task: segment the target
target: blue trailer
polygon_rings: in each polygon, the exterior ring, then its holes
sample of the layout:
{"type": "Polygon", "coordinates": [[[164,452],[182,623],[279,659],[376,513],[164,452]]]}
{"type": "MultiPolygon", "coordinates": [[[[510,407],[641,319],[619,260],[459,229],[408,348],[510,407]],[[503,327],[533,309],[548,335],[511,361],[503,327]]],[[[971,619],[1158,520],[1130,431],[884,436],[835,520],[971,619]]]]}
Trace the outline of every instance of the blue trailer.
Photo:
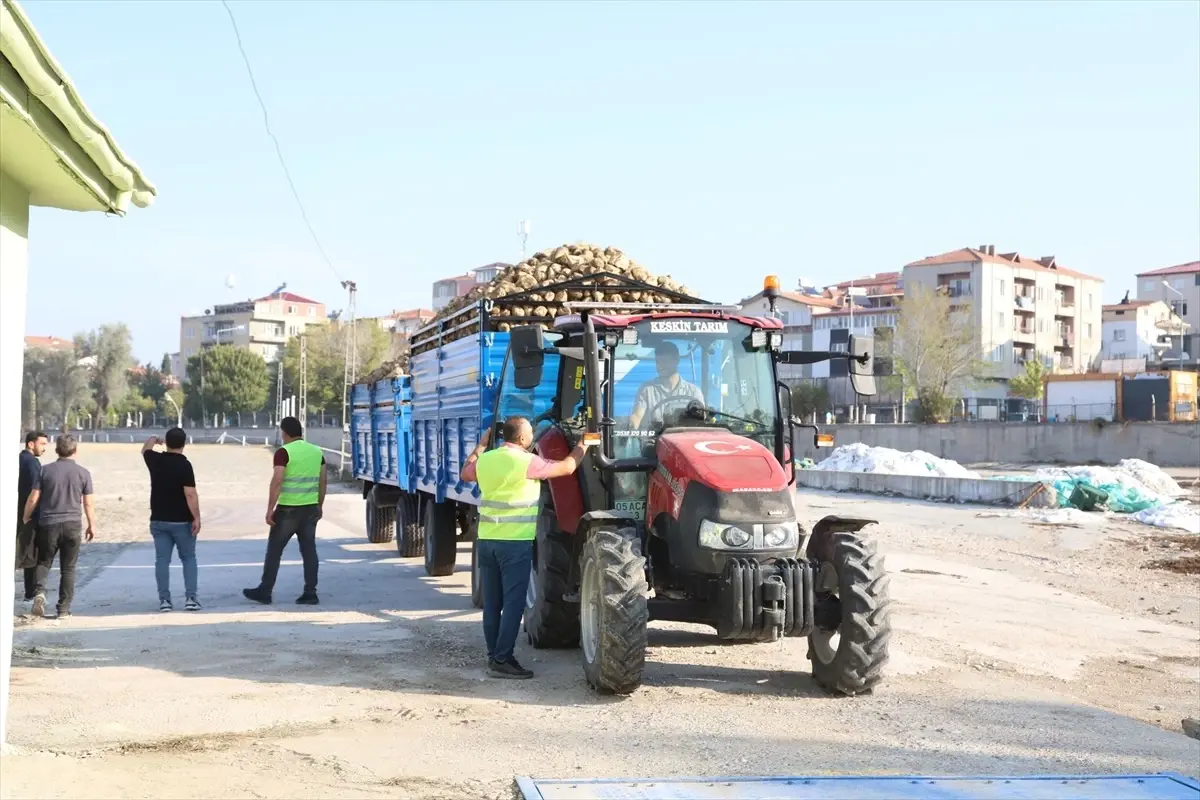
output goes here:
{"type": "Polygon", "coordinates": [[[505,395],[504,417],[521,412],[532,417],[549,409],[556,381],[557,357],[548,358],[543,385],[531,391],[504,391],[511,383],[511,368],[507,363],[509,332],[491,329],[501,324],[492,319],[493,302],[485,299],[420,330],[411,338],[410,374],[374,383],[353,386],[351,425],[353,475],[362,483],[368,540],[378,543],[395,540],[401,557],[424,556],[427,573],[435,576],[453,573],[459,538],[472,539],[480,494],[477,484],[460,480],[460,470],[483,432],[494,422],[501,396],[505,395]]]}

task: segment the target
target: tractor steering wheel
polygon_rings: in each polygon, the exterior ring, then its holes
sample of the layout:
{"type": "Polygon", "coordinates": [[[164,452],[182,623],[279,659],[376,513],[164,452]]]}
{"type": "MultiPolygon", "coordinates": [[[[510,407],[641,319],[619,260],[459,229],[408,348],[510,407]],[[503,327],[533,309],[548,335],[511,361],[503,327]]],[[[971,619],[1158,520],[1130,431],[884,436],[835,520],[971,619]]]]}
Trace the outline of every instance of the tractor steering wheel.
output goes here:
{"type": "MultiPolygon", "coordinates": [[[[657,403],[646,411],[639,422],[638,430],[653,430],[647,423],[654,418],[654,413],[660,408],[672,403],[683,404],[686,410],[687,406],[694,402],[694,398],[681,395],[672,395],[657,403]]],[[[665,415],[664,413],[663,421],[665,424],[665,415]]]]}

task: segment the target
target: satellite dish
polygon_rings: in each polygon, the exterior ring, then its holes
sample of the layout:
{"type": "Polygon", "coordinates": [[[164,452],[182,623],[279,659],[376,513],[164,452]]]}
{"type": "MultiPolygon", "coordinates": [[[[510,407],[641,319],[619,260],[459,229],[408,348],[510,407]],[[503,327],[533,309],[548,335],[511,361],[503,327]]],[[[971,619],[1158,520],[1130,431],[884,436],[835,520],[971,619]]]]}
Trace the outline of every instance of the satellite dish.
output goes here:
{"type": "Polygon", "coordinates": [[[236,278],[234,274],[230,273],[225,278],[225,288],[232,290],[236,285],[236,278]]]}

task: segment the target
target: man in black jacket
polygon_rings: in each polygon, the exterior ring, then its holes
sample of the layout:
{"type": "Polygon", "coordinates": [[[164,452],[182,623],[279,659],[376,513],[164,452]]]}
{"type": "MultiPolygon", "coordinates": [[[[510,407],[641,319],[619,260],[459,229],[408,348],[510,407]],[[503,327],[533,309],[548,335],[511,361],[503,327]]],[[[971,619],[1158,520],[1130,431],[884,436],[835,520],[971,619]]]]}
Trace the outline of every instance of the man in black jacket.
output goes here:
{"type": "Polygon", "coordinates": [[[32,521],[27,525],[22,518],[26,502],[34,487],[39,484],[42,466],[40,460],[48,444],[47,434],[42,431],[31,431],[26,434],[24,448],[20,454],[18,497],[16,568],[24,571],[24,600],[30,601],[34,600],[36,585],[37,550],[36,543],[37,510],[35,508],[32,521]]]}

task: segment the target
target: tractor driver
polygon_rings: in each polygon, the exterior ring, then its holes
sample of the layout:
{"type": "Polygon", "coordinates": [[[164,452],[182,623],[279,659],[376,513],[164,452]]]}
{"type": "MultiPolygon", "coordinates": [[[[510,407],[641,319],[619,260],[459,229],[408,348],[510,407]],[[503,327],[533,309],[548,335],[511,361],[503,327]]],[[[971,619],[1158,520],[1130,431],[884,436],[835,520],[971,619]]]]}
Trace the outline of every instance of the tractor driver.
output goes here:
{"type": "Polygon", "coordinates": [[[670,408],[686,407],[692,399],[704,403],[703,393],[700,388],[682,378],[678,373],[680,358],[678,347],[672,341],[662,340],[655,347],[655,358],[658,377],[642,385],[638,390],[630,417],[631,429],[639,429],[644,417],[649,411],[651,428],[656,429],[663,424],[665,411],[670,408]]]}

